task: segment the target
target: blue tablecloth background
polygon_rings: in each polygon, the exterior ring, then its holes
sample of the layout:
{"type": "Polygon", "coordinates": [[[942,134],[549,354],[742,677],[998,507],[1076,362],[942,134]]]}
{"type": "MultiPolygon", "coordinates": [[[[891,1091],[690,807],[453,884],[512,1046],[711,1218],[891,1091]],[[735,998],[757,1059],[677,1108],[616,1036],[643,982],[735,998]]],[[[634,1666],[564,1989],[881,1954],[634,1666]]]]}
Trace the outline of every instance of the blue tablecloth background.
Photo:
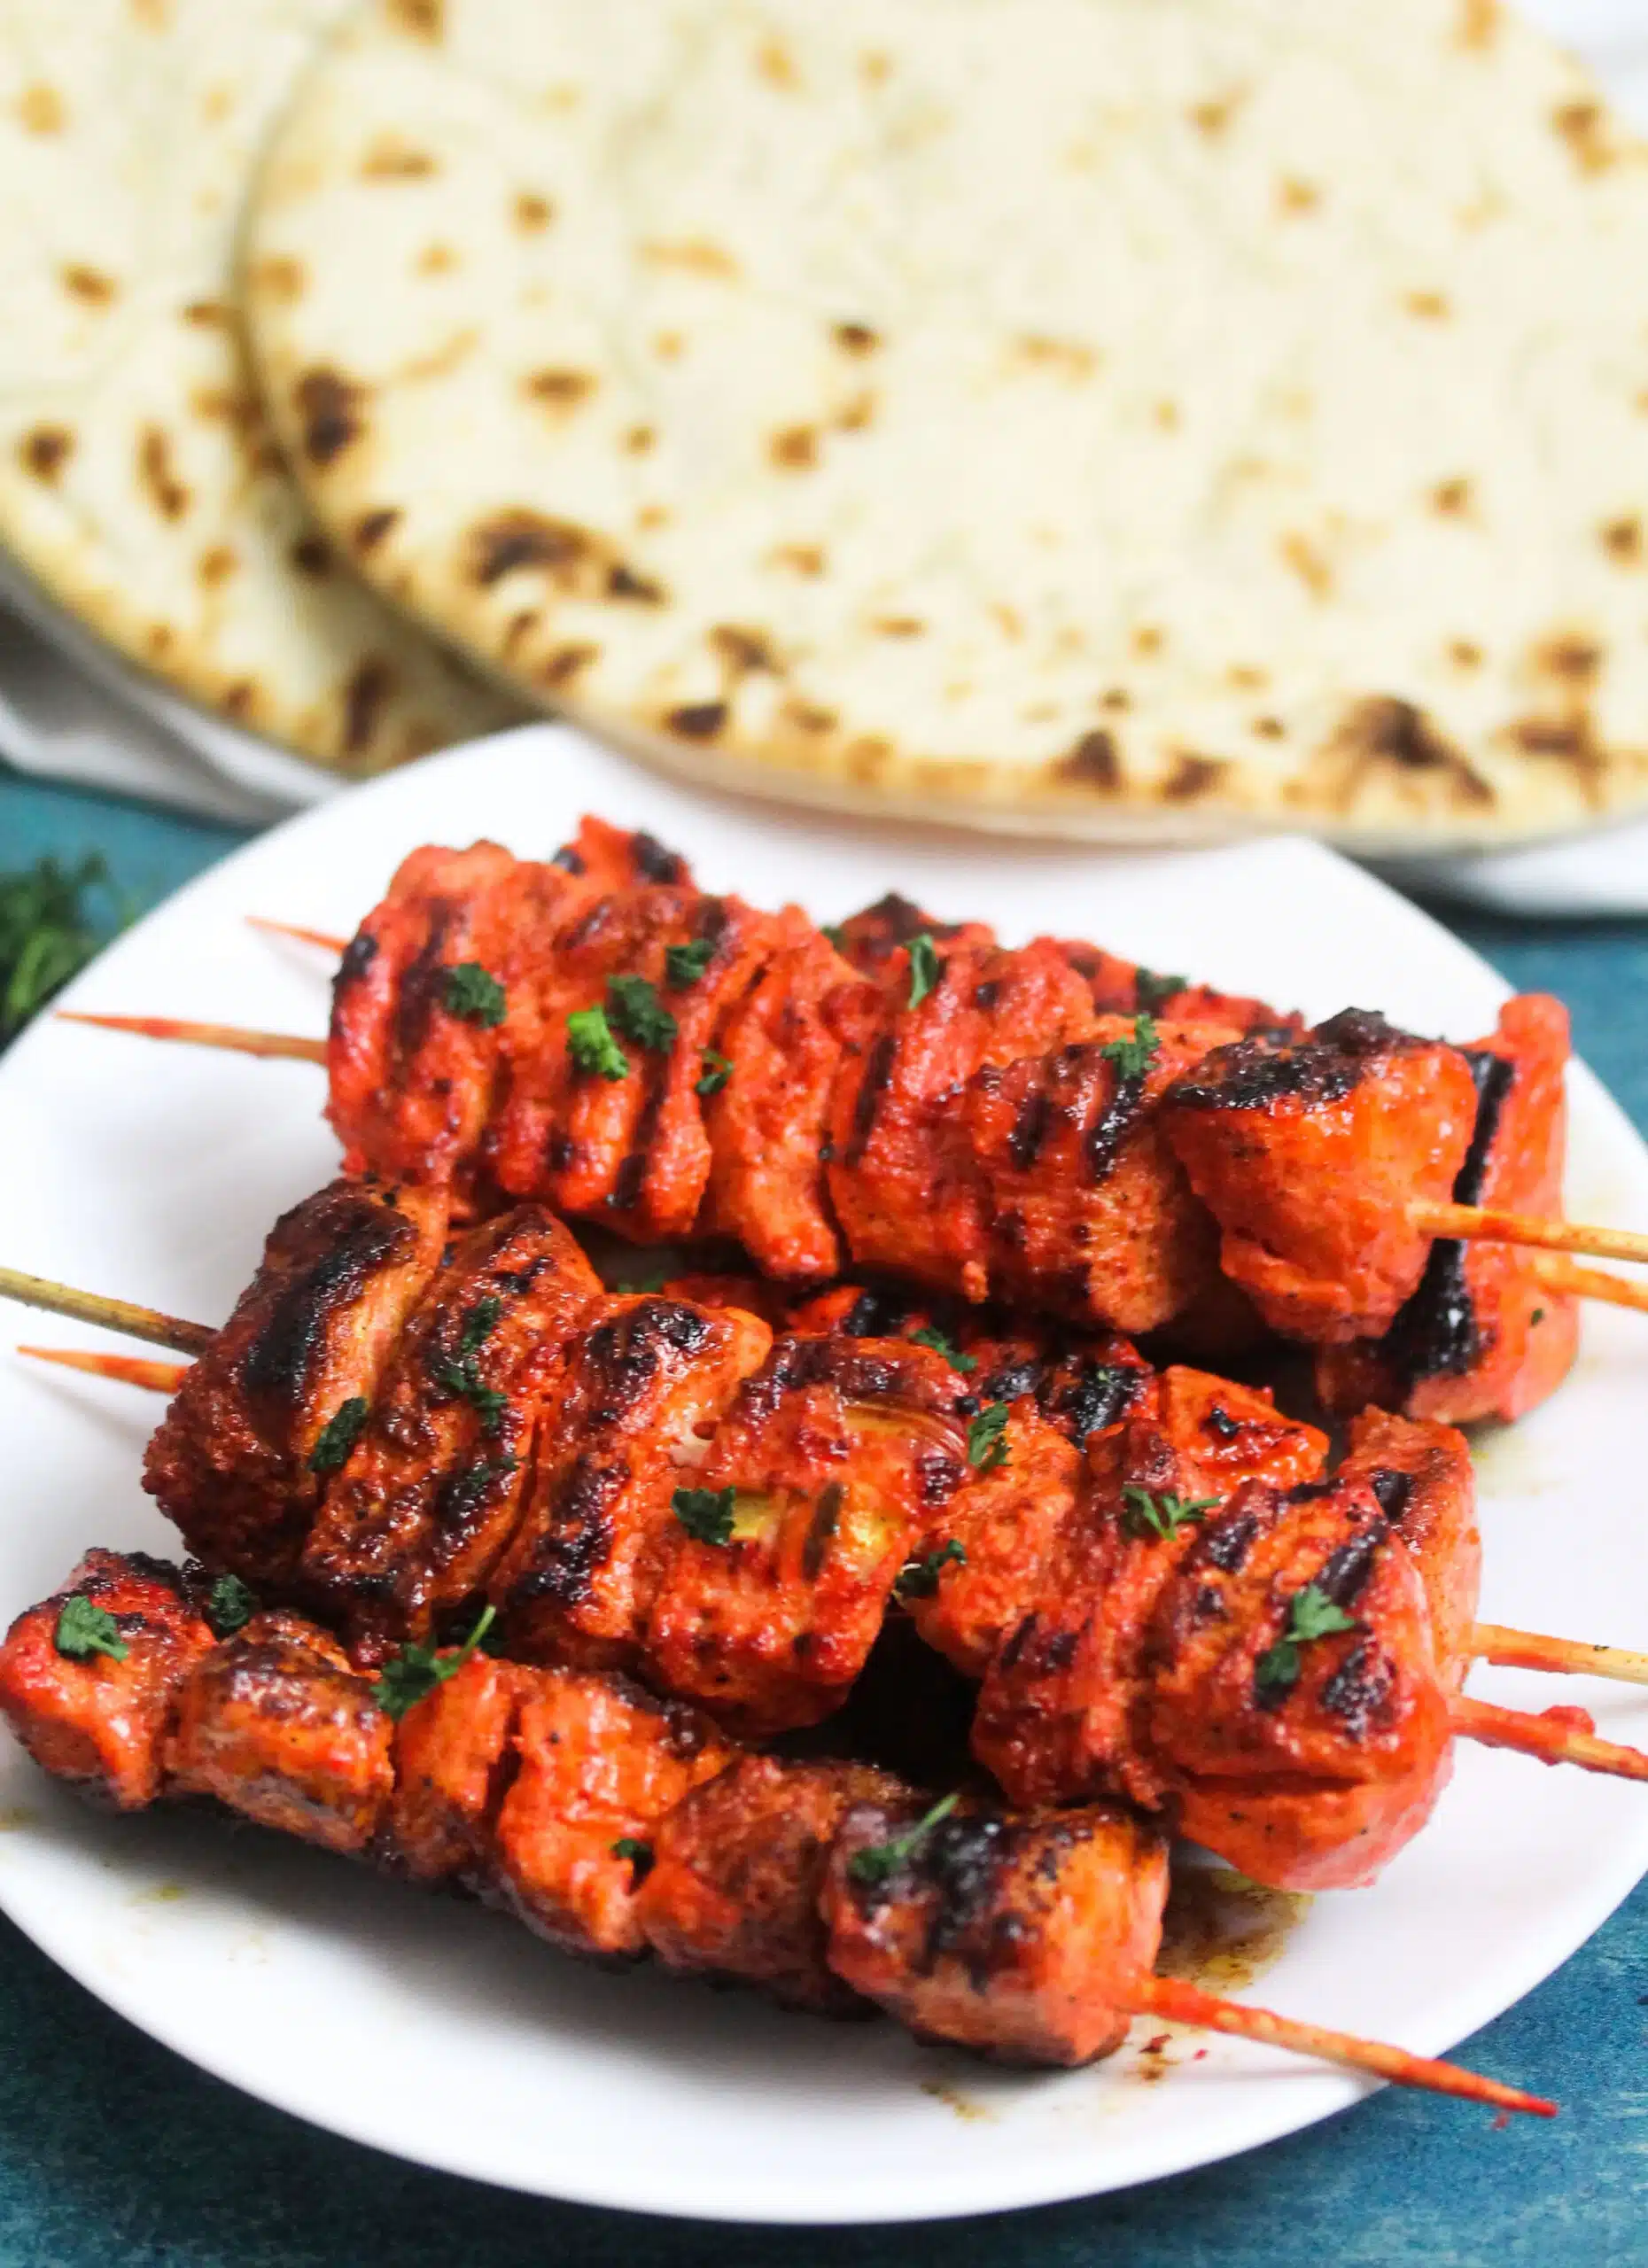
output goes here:
{"type": "MultiPolygon", "coordinates": [[[[1460,2051],[1465,2061],[1559,2096],[1562,2117],[1494,2132],[1487,2114],[1393,2091],[1300,2137],[1207,2171],[1113,2199],[904,2230],[787,2231],[673,2223],[529,2201],[417,2170],[319,2132],[234,2093],[152,2044],[59,1974],[10,1925],[0,1922],[0,2262],[7,2268],[762,2268],[774,2261],[859,2268],[942,2260],[947,2268],[1325,2268],[1423,2262],[1438,2268],[1580,2268],[1648,2261],[1648,1886],[1558,1975],[1460,2051]]],[[[1450,923],[1520,988],[1553,990],[1572,1006],[1580,1051],[1648,1131],[1648,922],[1543,926],[1476,916],[1450,923]]],[[[97,849],[137,902],[151,905],[245,838],[235,831],[22,781],[0,770],[0,870],[97,849]]],[[[1622,1472],[1619,1485],[1648,1498],[1642,1475],[1622,1472]]]]}

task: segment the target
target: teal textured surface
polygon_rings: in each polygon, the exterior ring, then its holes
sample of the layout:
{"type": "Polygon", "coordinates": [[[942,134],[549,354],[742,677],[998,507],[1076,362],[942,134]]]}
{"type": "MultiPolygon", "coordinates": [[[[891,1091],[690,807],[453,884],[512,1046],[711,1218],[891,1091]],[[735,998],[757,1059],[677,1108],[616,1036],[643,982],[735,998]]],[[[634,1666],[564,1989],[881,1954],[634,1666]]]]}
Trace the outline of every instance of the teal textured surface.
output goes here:
{"type": "MultiPolygon", "coordinates": [[[[921,2229],[780,2232],[664,2222],[517,2198],[410,2168],[322,2133],[237,2094],[134,2032],[0,1922],[0,2264],[17,2268],[397,2268],[475,2262],[502,2268],[761,2268],[773,2261],[878,2268],[943,2256],[947,2268],[1372,2268],[1419,2260],[1440,2268],[1585,2268],[1648,2261],[1648,1888],[1644,1888],[1558,1975],[1473,2040],[1461,2060],[1559,2096],[1564,2115],[1550,2128],[1522,2120],[1498,2132],[1484,2113],[1390,2092],[1310,2132],[1231,2163],[1116,2198],[921,2229]]],[[[1648,1129],[1648,924],[1526,925],[1494,918],[1445,919],[1520,987],[1555,990],[1573,1009],[1579,1047],[1641,1126],[1648,1129]]],[[[0,773],[0,869],[99,849],[135,899],[152,904],[245,838],[237,832],[0,773]]]]}

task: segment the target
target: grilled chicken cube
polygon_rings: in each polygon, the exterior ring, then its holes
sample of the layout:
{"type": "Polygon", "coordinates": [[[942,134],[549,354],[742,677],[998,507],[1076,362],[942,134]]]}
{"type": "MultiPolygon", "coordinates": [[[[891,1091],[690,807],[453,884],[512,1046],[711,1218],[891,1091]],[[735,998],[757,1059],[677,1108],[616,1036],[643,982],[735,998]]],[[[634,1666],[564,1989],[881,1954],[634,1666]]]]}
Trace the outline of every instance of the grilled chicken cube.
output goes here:
{"type": "Polygon", "coordinates": [[[444,1608],[463,1603],[483,1583],[516,1526],[540,1408],[564,1364],[568,1343],[600,1297],[601,1285],[569,1231],[541,1207],[523,1206],[485,1223],[463,1236],[406,1324],[358,1443],[328,1490],[300,1561],[304,1586],[348,1629],[357,1658],[369,1659],[406,1638],[424,1638],[444,1608]]]}
{"type": "Polygon", "coordinates": [[[1138,1738],[1136,1712],[1147,1682],[1150,1635],[1159,1595],[1203,1523],[1218,1518],[1217,1503],[1251,1478],[1271,1478],[1286,1487],[1313,1480],[1325,1460],[1326,1437],[1277,1414],[1269,1394],[1173,1365],[1145,1389],[1120,1425],[1088,1436],[1086,1481],[1034,1593],[985,1674],[973,1736],[974,1752],[1017,1804],[1057,1803],[1108,1791],[1152,1806],[1164,1799],[1169,1782],[1154,1751],[1138,1738]]]}
{"type": "Polygon", "coordinates": [[[545,1415],[532,1490],[517,1535],[491,1585],[510,1650],[521,1658],[595,1668],[634,1666],[665,1565],[682,1534],[672,1505],[675,1488],[695,1484],[707,1435],[771,1347],[767,1324],[735,1309],[705,1309],[664,1295],[612,1296],[600,1301],[545,1415]]]}
{"type": "Polygon", "coordinates": [[[944,1146],[959,1159],[954,1172],[985,1192],[980,1251],[990,1289],[996,1296],[1057,1310],[1073,1319],[1131,1332],[1160,1329],[1206,1295],[1217,1278],[1218,1238],[1215,1221],[1194,1194],[1162,1125],[1156,1105],[1175,1080],[1236,1034],[1232,1027],[1175,1024],[1156,1026],[1153,1039],[1137,1040],[1132,1019],[1101,1018],[1080,1042],[977,1070],[945,1115],[944,1146]],[[1137,1070],[1138,1051],[1148,1048],[1148,1061],[1137,1070]]]}
{"type": "MultiPolygon", "coordinates": [[[[1354,1412],[1372,1402],[1453,1425],[1489,1418],[1512,1421],[1546,1398],[1568,1373],[1578,1348],[1579,1301],[1550,1290],[1542,1280],[1539,1254],[1514,1245],[1439,1239],[1433,1245],[1418,1287],[1382,1337],[1320,1349],[1317,1361],[1318,1392],[1330,1410],[1354,1412]]],[[[1567,1012],[1549,996],[1529,995],[1505,1003],[1495,1035],[1463,1051],[1475,1082],[1478,1098],[1471,1146],[1452,1188],[1452,1200],[1543,1217],[1560,1218],[1566,1150],[1565,1070],[1570,1052],[1567,1012]]]]}
{"type": "Polygon", "coordinates": [[[712,1153],[702,1229],[736,1239],[766,1272],[789,1282],[815,1280],[837,1272],[844,1254],[826,1195],[823,1159],[831,1097],[843,1047],[829,1014],[830,1003],[854,982],[851,968],[794,907],[778,915],[770,957],[755,983],[730,1011],[704,1065],[700,1084],[711,1087],[703,1112],[712,1153]]]}
{"type": "Polygon", "coordinates": [[[828,1966],[820,1896],[833,1838],[851,1806],[867,1801],[896,1801],[904,1792],[898,1781],[867,1766],[844,1761],[789,1762],[766,1756],[743,1756],[681,1803],[658,1827],[636,1903],[637,1919],[651,1949],[671,1968],[758,1984],[785,2005],[824,2015],[848,2015],[861,2004],[828,1966]]]}
{"type": "Polygon", "coordinates": [[[318,1627],[292,1614],[276,1612],[258,1614],[197,1665],[183,1690],[166,1752],[167,1779],[176,1792],[212,1796],[249,1819],[341,1852],[362,1852],[371,1845],[393,1790],[393,1725],[377,1701],[373,1682],[352,1670],[346,1655],[318,1627]]]}
{"type": "Polygon", "coordinates": [[[1364,1480],[1403,1542],[1426,1589],[1437,1665],[1450,1691],[1460,1689],[1470,1665],[1481,1584],[1482,1549],[1477,1520],[1473,1467],[1465,1437],[1450,1426],[1369,1409],[1351,1423],[1349,1452],[1339,1470],[1339,1480],[1364,1480]]]}
{"type": "Polygon", "coordinates": [[[1165,1128],[1198,1195],[1219,1221],[1223,1270],[1248,1292],[1273,1329],[1318,1342],[1341,1342],[1382,1332],[1420,1281],[1431,1239],[1408,1218],[1413,1200],[1448,1201],[1466,1154],[1477,1114],[1472,1068],[1460,1051],[1397,1030],[1378,1015],[1350,1009],[1299,1038],[1261,1033],[1220,1049],[1167,1091],[1162,1107],[1165,1128]]]}
{"type": "Polygon", "coordinates": [[[504,1779],[513,1766],[513,1741],[522,1703],[537,1688],[536,1674],[516,1664],[476,1653],[405,1713],[396,1730],[394,1753],[396,1786],[387,1824],[385,1851],[393,1864],[416,1880],[431,1883],[482,1881],[490,1850],[490,1830],[504,1779]]]}
{"type": "Polygon", "coordinates": [[[913,969],[907,991],[919,994],[913,1005],[893,1005],[869,982],[837,1001],[836,1014],[847,1045],[831,1107],[829,1194],[847,1246],[859,1267],[891,1270],[979,1302],[989,1296],[996,1228],[989,1188],[976,1170],[967,1143],[952,1138],[955,1095],[983,1068],[1005,1066],[1086,1037],[1097,1021],[1084,984],[1053,946],[1046,943],[1014,951],[963,945],[937,957],[933,970],[913,969]]]}
{"type": "Polygon", "coordinates": [[[140,1809],[160,1791],[162,1741],[178,1694],[194,1665],[216,1644],[216,1638],[175,1568],[142,1554],[122,1555],[94,1548],[79,1564],[63,1591],[16,1618],[0,1651],[0,1708],[19,1740],[45,1771],[82,1784],[120,1809],[140,1809]],[[77,1601],[97,1611],[92,1644],[76,1633],[77,1601]]]}
{"type": "Polygon", "coordinates": [[[515,1737],[517,1768],[499,1810],[494,1834],[492,1889],[538,1933],[567,1951],[620,1958],[641,1954],[646,1943],[636,1914],[635,1891],[649,1860],[651,1837],[668,1813],[731,1760],[732,1752],[705,1718],[682,1703],[664,1703],[619,1677],[540,1670],[520,1706],[515,1737]]]}
{"type": "Polygon", "coordinates": [[[1109,1804],[1013,1816],[971,1802],[927,1825],[919,1800],[856,1805],[846,1815],[831,1853],[824,1896],[830,1967],[849,1984],[925,2038],[955,2043],[1010,2062],[1077,2066],[1119,2047],[1156,1954],[1168,1885],[1167,1838],[1130,1813],[1109,1804]]]}
{"type": "Polygon", "coordinates": [[[837,1706],[863,1666],[913,1539],[926,1528],[967,1472],[965,1437],[952,1413],[956,1376],[938,1354],[907,1341],[790,1337],[780,1341],[718,1428],[691,1495],[673,1500],[684,1529],[651,1615],[647,1648],[655,1673],[670,1690],[697,1697],[738,1731],[763,1735],[816,1722],[837,1706]]]}
{"type": "Polygon", "coordinates": [[[1286,1493],[1252,1482],[1196,1534],[1158,1596],[1147,1643],[1152,1679],[1138,1731],[1171,1785],[1179,1829],[1256,1880],[1299,1891],[1351,1887],[1372,1879],[1428,1817],[1451,1768],[1450,1698],[1434,1656],[1426,1596],[1418,1571],[1367,1481],[1354,1476],[1286,1493]]]}
{"type": "Polygon", "coordinates": [[[445,1194],[342,1179],[301,1202],[276,1223],[255,1278],[212,1344],[190,1368],[146,1452],[144,1485],[203,1560],[258,1585],[290,1584],[338,1445],[358,1433],[409,1313],[439,1266],[447,1223],[445,1194]]]}
{"type": "Polygon", "coordinates": [[[561,935],[556,953],[537,971],[532,1026],[514,1063],[509,1094],[493,1120],[489,1163],[501,1188],[574,1214],[596,1213],[609,1227],[640,1242],[663,1241],[692,1235],[710,1178],[711,1155],[700,1084],[725,1013],[740,998],[771,950],[776,924],[735,898],[713,898],[677,888],[646,887],[595,898],[561,935]]]}

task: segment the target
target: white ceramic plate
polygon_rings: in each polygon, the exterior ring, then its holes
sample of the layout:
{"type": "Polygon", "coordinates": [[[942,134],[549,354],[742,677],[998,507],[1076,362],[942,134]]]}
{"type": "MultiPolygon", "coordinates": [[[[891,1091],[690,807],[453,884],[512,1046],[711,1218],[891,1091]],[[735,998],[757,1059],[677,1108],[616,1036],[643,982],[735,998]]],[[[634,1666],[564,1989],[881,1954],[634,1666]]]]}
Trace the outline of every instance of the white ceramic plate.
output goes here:
{"type": "MultiPolygon", "coordinates": [[[[320,1854],[201,1817],[97,1818],[6,1747],[0,1768],[0,1904],[53,1958],[128,2017],[199,2064],[300,2116],[411,2159],[532,2192],[651,2210],[782,2222],[897,2219],[1006,2208],[1113,2188],[1206,2163],[1302,2126],[1356,2098],[1352,2079],[1235,2043],[1174,2044],[1168,2083],[1144,2085],[1135,2051],[1076,2075],[1007,2076],[914,2044],[890,2023],[836,2028],[650,1975],[582,1971],[496,1917],[400,1890],[320,1854]]],[[[558,727],[540,726],[411,769],[296,819],[196,882],[121,941],[74,989],[75,1006],[207,1016],[318,1034],[326,1002],[319,959],[248,929],[249,912],[346,932],[415,843],[488,835],[543,855],[587,808],[650,829],[690,854],[708,883],[834,918],[893,885],[946,913],[986,915],[1012,940],[1050,928],[1325,1014],[1354,1001],[1463,1040],[1489,1027],[1502,986],[1429,921],[1326,850],[1293,841],[1197,853],[1125,855],[898,833],[688,794],[558,727]]],[[[314,1068],[170,1051],[46,1021],[0,1066],[0,1259],[214,1321],[248,1277],[272,1216],[334,1169],[314,1068]]],[[[1648,1790],[1468,1751],[1434,1824],[1371,1891],[1319,1899],[1261,1990],[1274,2007],[1442,2052],[1527,1991],[1587,1938],[1648,1865],[1648,1790]]],[[[1607,1311],[1593,1318],[1580,1371],[1535,1418],[1483,1449],[1489,1616],[1618,1643],[1648,1642],[1648,1559],[1633,1472],[1648,1367],[1648,1320],[1607,1311]]],[[[137,1481],[152,1405],[134,1392],[0,1357],[7,1515],[0,1525],[0,1612],[49,1594],[85,1545],[171,1547],[137,1481]]],[[[1575,1071],[1572,1202],[1590,1218],[1648,1223],[1648,1154],[1591,1076],[1575,1071]]],[[[1648,1741],[1648,1695],[1564,1681],[1614,1736],[1648,1741]]],[[[1551,1680],[1480,1672],[1473,1689],[1537,1706],[1559,1697],[1551,1680]]],[[[1516,2148],[1473,2109],[1436,2102],[1481,2148],[1516,2148]]],[[[18,1314],[16,1337],[85,1344],[85,1331],[18,1314]]]]}

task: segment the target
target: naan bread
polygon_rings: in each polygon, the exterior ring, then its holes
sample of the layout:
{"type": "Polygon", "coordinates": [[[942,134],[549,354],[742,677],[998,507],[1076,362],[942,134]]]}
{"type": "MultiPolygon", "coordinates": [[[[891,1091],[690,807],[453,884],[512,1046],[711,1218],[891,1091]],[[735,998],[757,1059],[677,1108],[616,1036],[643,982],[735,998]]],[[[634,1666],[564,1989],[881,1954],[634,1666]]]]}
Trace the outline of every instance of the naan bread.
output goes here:
{"type": "Polygon", "coordinates": [[[527,692],[701,779],[870,811],[1136,839],[1294,824],[1367,847],[1487,843],[1581,826],[1648,796],[1648,167],[1575,65],[1482,0],[373,0],[307,81],[274,147],[254,207],[243,286],[272,408],[320,516],[379,586],[527,692]]]}
{"type": "Polygon", "coordinates": [[[54,600],[158,678],[247,726],[327,762],[365,772],[508,722],[517,707],[458,668],[355,580],[320,533],[283,466],[249,376],[231,297],[232,245],[245,189],[273,115],[344,0],[0,0],[0,540],[54,600]]]}

